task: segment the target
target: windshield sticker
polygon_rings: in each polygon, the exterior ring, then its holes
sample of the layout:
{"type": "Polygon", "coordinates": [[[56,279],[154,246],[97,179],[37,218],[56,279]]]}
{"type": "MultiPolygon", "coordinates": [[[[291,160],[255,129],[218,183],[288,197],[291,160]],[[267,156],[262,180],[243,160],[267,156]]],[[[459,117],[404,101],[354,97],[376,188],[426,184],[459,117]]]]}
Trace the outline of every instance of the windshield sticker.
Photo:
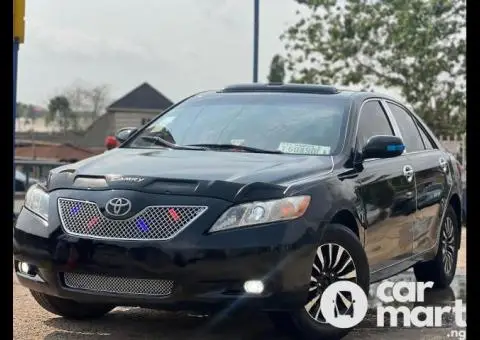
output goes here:
{"type": "Polygon", "coordinates": [[[308,144],[294,143],[289,143],[283,142],[279,144],[278,150],[285,153],[299,154],[318,155],[326,155],[330,154],[331,147],[327,146],[313,145],[308,144]]]}
{"type": "Polygon", "coordinates": [[[244,144],[245,140],[243,139],[232,139],[230,143],[233,145],[235,145],[239,146],[244,144]]]}

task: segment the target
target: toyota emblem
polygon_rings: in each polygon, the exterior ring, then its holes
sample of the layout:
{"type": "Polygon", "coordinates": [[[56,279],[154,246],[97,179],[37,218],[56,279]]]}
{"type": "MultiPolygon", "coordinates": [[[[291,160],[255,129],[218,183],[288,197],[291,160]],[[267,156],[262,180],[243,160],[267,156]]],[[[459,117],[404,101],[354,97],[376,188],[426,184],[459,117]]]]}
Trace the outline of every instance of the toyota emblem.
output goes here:
{"type": "Polygon", "coordinates": [[[106,203],[105,208],[106,212],[111,215],[117,217],[121,217],[127,215],[131,210],[131,201],[125,198],[112,198],[106,203]]]}

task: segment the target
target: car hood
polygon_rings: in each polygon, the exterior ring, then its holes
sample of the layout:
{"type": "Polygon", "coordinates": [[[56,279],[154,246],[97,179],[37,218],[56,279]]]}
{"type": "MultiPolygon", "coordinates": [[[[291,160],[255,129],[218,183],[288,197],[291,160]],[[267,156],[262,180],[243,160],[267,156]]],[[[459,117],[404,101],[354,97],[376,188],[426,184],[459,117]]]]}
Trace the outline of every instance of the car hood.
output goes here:
{"type": "Polygon", "coordinates": [[[144,149],[118,148],[94,157],[89,158],[79,162],[63,166],[52,171],[52,175],[47,185],[51,190],[58,188],[75,187],[75,181],[79,178],[104,178],[108,188],[142,188],[147,191],[155,183],[153,191],[162,192],[162,185],[157,183],[163,183],[169,193],[190,194],[202,194],[231,199],[236,196],[240,190],[246,186],[256,186],[264,191],[268,187],[274,191],[279,191],[283,192],[286,186],[309,177],[329,172],[332,167],[331,156],[310,156],[237,152],[207,151],[174,150],[170,149],[144,149]],[[213,193],[213,192],[224,191],[230,193],[226,194],[213,193]]]}

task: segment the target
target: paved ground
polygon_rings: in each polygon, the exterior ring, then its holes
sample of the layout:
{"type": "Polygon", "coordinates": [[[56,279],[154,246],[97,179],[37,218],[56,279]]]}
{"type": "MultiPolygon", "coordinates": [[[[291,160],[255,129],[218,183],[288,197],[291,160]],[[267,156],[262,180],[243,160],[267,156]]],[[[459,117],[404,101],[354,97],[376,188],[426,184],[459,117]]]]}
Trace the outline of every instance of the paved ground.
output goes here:
{"type": "MultiPolygon", "coordinates": [[[[267,339],[281,340],[286,338],[275,332],[267,319],[262,314],[256,315],[241,316],[217,324],[213,319],[197,317],[182,313],[167,313],[135,308],[126,309],[118,308],[100,320],[85,322],[73,322],[62,319],[41,309],[33,300],[26,289],[20,286],[13,274],[13,323],[14,329],[13,338],[17,340],[35,340],[39,339],[52,340],[69,339],[102,340],[151,339],[159,340],[164,339],[199,339],[204,340],[229,339],[233,340],[240,339],[262,340],[267,339]]],[[[465,337],[456,337],[454,332],[452,315],[446,315],[444,319],[444,328],[430,329],[381,329],[375,328],[375,317],[371,309],[367,318],[345,340],[359,339],[378,340],[400,340],[413,339],[417,340],[466,339],[465,337]]],[[[450,289],[426,295],[427,305],[451,305],[455,299],[464,299],[466,294],[465,270],[466,266],[465,247],[459,253],[457,276],[450,289]]],[[[412,272],[408,272],[394,278],[398,280],[413,280],[412,272]]],[[[465,246],[465,232],[462,242],[465,246]]]]}

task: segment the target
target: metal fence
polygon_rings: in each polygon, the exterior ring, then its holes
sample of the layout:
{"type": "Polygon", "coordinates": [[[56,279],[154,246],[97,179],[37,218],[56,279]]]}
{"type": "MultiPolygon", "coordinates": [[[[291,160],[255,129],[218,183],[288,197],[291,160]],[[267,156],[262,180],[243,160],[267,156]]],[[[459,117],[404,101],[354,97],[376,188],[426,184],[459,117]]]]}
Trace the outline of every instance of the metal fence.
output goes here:
{"type": "Polygon", "coordinates": [[[462,134],[464,135],[453,137],[455,138],[448,137],[444,137],[440,136],[439,140],[446,149],[454,155],[455,155],[457,159],[463,166],[466,170],[467,161],[466,154],[466,134],[462,134]]]}
{"type": "Polygon", "coordinates": [[[46,179],[50,170],[68,163],[63,162],[59,162],[46,160],[37,160],[19,159],[15,159],[15,169],[23,173],[28,178],[26,179],[33,178],[41,181],[46,179]]]}

